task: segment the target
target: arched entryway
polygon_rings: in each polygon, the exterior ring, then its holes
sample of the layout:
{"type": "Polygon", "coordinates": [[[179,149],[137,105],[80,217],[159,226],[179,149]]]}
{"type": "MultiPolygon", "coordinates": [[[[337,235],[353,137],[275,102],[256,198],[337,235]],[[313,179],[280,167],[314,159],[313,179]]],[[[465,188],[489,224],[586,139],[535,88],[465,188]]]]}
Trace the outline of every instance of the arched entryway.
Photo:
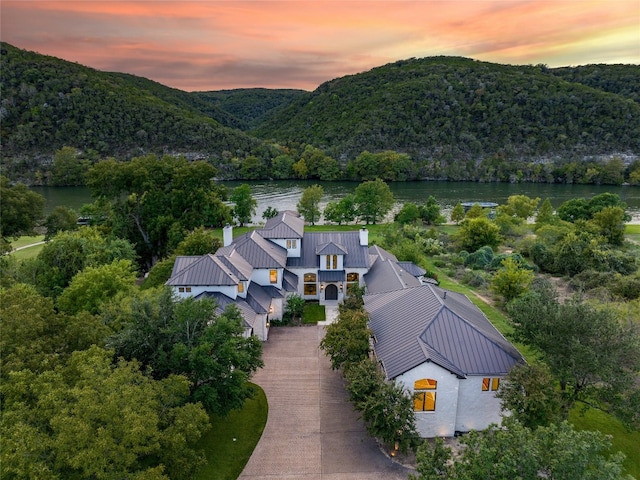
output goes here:
{"type": "Polygon", "coordinates": [[[325,289],[325,300],[337,300],[338,298],[338,289],[336,285],[334,284],[328,284],[325,289]]]}

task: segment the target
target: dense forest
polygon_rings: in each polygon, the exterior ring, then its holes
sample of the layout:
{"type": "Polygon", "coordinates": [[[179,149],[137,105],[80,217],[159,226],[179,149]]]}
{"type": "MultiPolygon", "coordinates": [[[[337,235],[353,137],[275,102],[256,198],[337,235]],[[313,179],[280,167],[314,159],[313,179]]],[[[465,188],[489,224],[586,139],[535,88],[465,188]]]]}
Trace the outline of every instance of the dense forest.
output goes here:
{"type": "Polygon", "coordinates": [[[69,146],[85,170],[92,164],[111,156],[123,161],[149,154],[169,154],[207,161],[216,168],[218,178],[251,180],[268,179],[368,180],[378,177],[388,181],[435,179],[478,181],[617,184],[640,183],[640,108],[638,101],[640,65],[595,65],[559,68],[501,65],[455,57],[436,57],[404,60],[326,82],[312,92],[297,90],[244,89],[209,92],[185,92],[130,74],[102,72],[63,60],[1,44],[2,102],[0,109],[3,172],[12,180],[35,184],[77,184],[78,174],[71,182],[55,172],[56,153],[69,146]]]}

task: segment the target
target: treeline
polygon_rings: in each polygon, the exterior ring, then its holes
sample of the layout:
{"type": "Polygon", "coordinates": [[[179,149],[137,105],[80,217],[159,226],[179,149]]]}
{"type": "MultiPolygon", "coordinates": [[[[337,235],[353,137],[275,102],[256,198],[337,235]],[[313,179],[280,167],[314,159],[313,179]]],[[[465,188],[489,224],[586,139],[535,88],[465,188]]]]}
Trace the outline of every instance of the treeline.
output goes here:
{"type": "MultiPolygon", "coordinates": [[[[256,130],[257,135],[282,141],[293,140],[317,145],[333,155],[352,158],[364,150],[376,151],[390,149],[408,153],[418,158],[433,157],[447,163],[456,162],[460,158],[481,158],[503,153],[510,158],[567,155],[581,158],[587,155],[630,151],[638,153],[639,146],[637,132],[640,125],[640,106],[622,96],[560,79],[543,67],[499,65],[452,56],[405,60],[379,67],[363,73],[333,80],[322,85],[309,96],[300,98],[256,130]]],[[[640,67],[630,65],[628,70],[638,75],[640,67]]]]}

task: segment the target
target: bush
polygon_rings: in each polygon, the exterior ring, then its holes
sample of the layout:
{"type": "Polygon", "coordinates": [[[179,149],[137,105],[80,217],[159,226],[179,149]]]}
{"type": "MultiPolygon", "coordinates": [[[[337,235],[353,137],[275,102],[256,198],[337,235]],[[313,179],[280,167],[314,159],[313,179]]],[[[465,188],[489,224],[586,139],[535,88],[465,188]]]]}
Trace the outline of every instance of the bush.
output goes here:
{"type": "Polygon", "coordinates": [[[489,246],[485,246],[468,255],[464,261],[464,265],[470,268],[475,269],[484,269],[490,264],[494,257],[493,249],[489,246]]]}
{"type": "Polygon", "coordinates": [[[483,272],[476,271],[470,270],[466,270],[464,274],[461,279],[461,282],[472,287],[476,288],[485,287],[488,283],[487,275],[483,272]]]}

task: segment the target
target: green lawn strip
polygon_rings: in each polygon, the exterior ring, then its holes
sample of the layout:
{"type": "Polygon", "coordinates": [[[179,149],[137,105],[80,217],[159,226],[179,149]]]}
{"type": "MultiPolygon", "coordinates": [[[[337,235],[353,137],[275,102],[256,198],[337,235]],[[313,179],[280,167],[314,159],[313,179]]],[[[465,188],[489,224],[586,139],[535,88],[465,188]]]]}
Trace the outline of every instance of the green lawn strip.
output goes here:
{"type": "Polygon", "coordinates": [[[38,255],[43,248],[45,244],[41,244],[28,247],[10,254],[18,260],[25,260],[29,259],[34,258],[38,255]]]}
{"type": "Polygon", "coordinates": [[[640,235],[640,224],[625,224],[625,234],[632,235],[640,235]]]}
{"type": "Polygon", "coordinates": [[[24,236],[20,237],[16,240],[11,242],[11,247],[14,249],[22,247],[36,243],[44,241],[44,235],[37,235],[35,236],[24,236]]]}
{"type": "Polygon", "coordinates": [[[590,409],[583,413],[581,406],[576,406],[570,413],[569,420],[577,430],[596,431],[612,436],[612,451],[622,451],[626,456],[624,464],[627,473],[631,475],[635,478],[640,479],[640,431],[636,431],[630,432],[626,430],[622,423],[610,415],[599,410],[594,409],[590,409]]]}
{"type": "Polygon", "coordinates": [[[320,321],[324,321],[326,319],[325,314],[325,310],[324,306],[314,302],[306,302],[304,307],[302,324],[316,324],[320,321]]]}
{"type": "Polygon", "coordinates": [[[228,416],[224,417],[211,416],[210,420],[212,427],[198,442],[198,447],[204,450],[208,463],[199,471],[196,480],[236,480],[244,468],[260,438],[266,424],[268,412],[268,403],[264,392],[259,386],[252,384],[254,395],[251,399],[247,400],[241,409],[230,412],[228,416]]]}

